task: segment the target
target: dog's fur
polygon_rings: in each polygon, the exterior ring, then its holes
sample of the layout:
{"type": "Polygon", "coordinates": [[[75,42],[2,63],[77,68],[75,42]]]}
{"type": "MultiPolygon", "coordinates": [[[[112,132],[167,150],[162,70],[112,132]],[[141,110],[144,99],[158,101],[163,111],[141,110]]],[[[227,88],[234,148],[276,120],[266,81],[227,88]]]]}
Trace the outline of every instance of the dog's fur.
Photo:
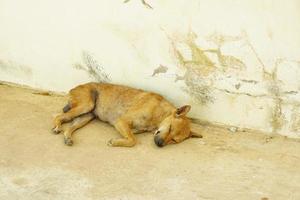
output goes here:
{"type": "Polygon", "coordinates": [[[74,88],[69,92],[70,98],[68,103],[63,109],[63,113],[57,116],[54,120],[54,125],[53,132],[58,134],[61,130],[62,123],[73,120],[71,124],[64,132],[65,144],[72,145],[73,143],[71,136],[74,131],[82,127],[96,117],[105,122],[109,122],[124,137],[116,139],[112,139],[107,143],[111,146],[117,146],[130,147],[136,145],[136,139],[133,133],[148,132],[155,131],[154,141],[157,146],[161,147],[168,144],[174,143],[178,143],[192,136],[201,137],[203,136],[191,132],[190,127],[190,122],[186,115],[192,106],[186,105],[176,109],[173,105],[161,96],[157,94],[124,86],[102,83],[87,83],[74,88]]]}

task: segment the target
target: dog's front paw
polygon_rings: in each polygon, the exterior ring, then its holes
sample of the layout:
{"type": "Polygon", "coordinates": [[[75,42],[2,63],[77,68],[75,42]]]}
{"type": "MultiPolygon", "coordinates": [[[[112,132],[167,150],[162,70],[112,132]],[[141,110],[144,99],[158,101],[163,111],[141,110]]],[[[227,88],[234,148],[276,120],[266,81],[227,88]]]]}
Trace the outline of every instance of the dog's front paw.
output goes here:
{"type": "Polygon", "coordinates": [[[69,146],[72,146],[73,144],[73,142],[71,138],[64,138],[64,143],[69,146]]]}
{"type": "Polygon", "coordinates": [[[62,130],[59,126],[55,126],[57,127],[52,128],[52,133],[55,134],[60,134],[58,133],[62,132],[62,130]]]}
{"type": "Polygon", "coordinates": [[[125,139],[121,138],[115,138],[117,139],[112,139],[107,142],[107,145],[113,147],[131,147],[135,145],[136,143],[136,141],[134,140],[125,139]]]}

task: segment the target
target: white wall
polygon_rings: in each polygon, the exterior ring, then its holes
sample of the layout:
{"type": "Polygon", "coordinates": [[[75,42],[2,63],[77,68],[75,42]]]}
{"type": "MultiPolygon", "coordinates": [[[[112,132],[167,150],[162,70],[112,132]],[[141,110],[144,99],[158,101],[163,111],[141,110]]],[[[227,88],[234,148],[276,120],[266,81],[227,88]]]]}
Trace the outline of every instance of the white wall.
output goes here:
{"type": "Polygon", "coordinates": [[[149,8],[139,0],[131,0],[125,4],[123,0],[29,0],[25,1],[11,0],[0,0],[0,80],[23,84],[38,88],[60,91],[66,91],[78,84],[90,81],[109,81],[155,91],[161,93],[177,105],[192,104],[191,117],[211,122],[277,133],[294,137],[300,137],[300,12],[300,0],[262,0],[146,0],[154,9],[149,8]]]}

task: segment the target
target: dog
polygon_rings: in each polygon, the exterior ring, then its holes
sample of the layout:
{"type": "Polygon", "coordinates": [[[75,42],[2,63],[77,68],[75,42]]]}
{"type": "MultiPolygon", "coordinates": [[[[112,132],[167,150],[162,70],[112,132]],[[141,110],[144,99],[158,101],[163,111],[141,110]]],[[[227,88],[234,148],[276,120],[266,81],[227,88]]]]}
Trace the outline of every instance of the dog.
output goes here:
{"type": "Polygon", "coordinates": [[[53,132],[57,134],[62,131],[62,125],[63,123],[72,121],[70,126],[64,132],[64,141],[66,145],[73,146],[72,134],[74,131],[84,126],[93,119],[97,118],[114,126],[117,131],[121,134],[122,138],[112,139],[108,142],[108,146],[119,147],[131,147],[135,145],[137,141],[134,134],[145,132],[154,132],[154,142],[159,148],[169,144],[179,143],[190,137],[203,137],[200,134],[192,132],[190,126],[190,121],[185,115],[190,111],[191,106],[187,105],[177,108],[161,96],[161,95],[154,93],[119,85],[104,83],[96,83],[92,82],[77,86],[69,91],[69,100],[62,113],[55,117],[53,132]]]}

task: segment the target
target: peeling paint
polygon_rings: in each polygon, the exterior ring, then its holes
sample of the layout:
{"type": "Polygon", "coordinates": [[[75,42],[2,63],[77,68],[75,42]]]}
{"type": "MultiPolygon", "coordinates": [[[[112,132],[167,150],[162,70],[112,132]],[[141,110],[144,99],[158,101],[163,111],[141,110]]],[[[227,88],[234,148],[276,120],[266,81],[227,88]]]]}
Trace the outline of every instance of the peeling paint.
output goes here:
{"type": "Polygon", "coordinates": [[[197,37],[195,33],[191,31],[187,36],[185,43],[189,48],[192,56],[191,60],[186,59],[179,50],[176,46],[176,41],[172,40],[172,45],[176,58],[180,65],[185,68],[194,67],[198,67],[200,71],[201,71],[203,75],[208,75],[212,72],[215,72],[217,69],[216,65],[211,59],[210,61],[209,57],[205,54],[210,53],[216,54],[220,65],[223,67],[223,71],[225,71],[229,68],[237,69],[238,70],[242,70],[246,68],[245,63],[238,58],[231,55],[224,55],[221,50],[221,47],[225,42],[242,40],[240,39],[244,38],[240,36],[224,36],[220,34],[208,37],[217,44],[219,48],[215,49],[208,49],[206,50],[198,46],[195,41],[197,37]]]}
{"type": "Polygon", "coordinates": [[[108,74],[104,71],[104,69],[93,56],[89,53],[85,51],[83,51],[82,56],[82,60],[83,58],[84,65],[77,63],[73,65],[74,68],[80,70],[86,71],[89,75],[91,77],[95,79],[96,81],[101,82],[109,82],[111,81],[108,74]]]}
{"type": "Polygon", "coordinates": [[[235,36],[224,35],[217,32],[215,32],[210,35],[206,37],[206,40],[214,43],[217,47],[218,48],[214,49],[205,50],[205,52],[208,52],[216,54],[218,58],[218,60],[220,64],[223,68],[223,71],[227,71],[226,70],[231,68],[233,69],[242,70],[246,68],[246,67],[245,63],[241,61],[241,60],[231,55],[224,55],[221,50],[221,47],[225,44],[229,42],[234,42],[242,40],[245,38],[245,33],[243,32],[242,31],[241,35],[235,36]]]}
{"type": "Polygon", "coordinates": [[[153,72],[152,77],[158,74],[162,73],[166,73],[168,71],[168,67],[162,65],[158,65],[160,66],[156,68],[153,72]]]}
{"type": "MultiPolygon", "coordinates": [[[[284,60],[279,57],[276,61],[272,71],[271,72],[266,70],[266,66],[250,41],[246,32],[244,31],[238,36],[225,36],[216,32],[207,37],[207,40],[216,44],[218,48],[212,49],[202,49],[196,42],[197,35],[193,32],[191,32],[187,35],[187,39],[183,40],[183,43],[188,47],[191,52],[191,59],[185,58],[182,52],[177,47],[178,40],[171,38],[171,43],[176,60],[179,66],[185,70],[184,75],[176,74],[175,82],[183,80],[186,86],[184,89],[190,96],[202,104],[209,102],[213,102],[213,98],[210,93],[214,90],[237,96],[240,95],[244,95],[256,98],[260,98],[264,97],[273,99],[274,105],[270,112],[270,125],[272,128],[272,132],[276,133],[281,129],[286,122],[284,114],[282,111],[282,95],[287,94],[297,94],[299,91],[286,91],[284,92],[280,90],[280,85],[281,83],[277,76],[277,71],[278,65],[284,60]],[[261,65],[262,77],[263,81],[266,82],[268,92],[260,94],[252,94],[248,92],[238,92],[227,89],[216,88],[214,85],[217,75],[223,77],[229,69],[237,70],[238,71],[245,70],[247,66],[242,60],[230,55],[223,55],[222,51],[222,47],[225,43],[239,41],[243,40],[253,53],[255,57],[261,65]],[[208,56],[208,54],[215,54],[219,63],[214,63],[208,56]]],[[[241,82],[239,82],[233,85],[236,90],[240,89],[242,85],[242,82],[252,84],[258,84],[258,80],[244,79],[240,79],[241,82]]],[[[298,126],[295,124],[293,129],[297,130],[298,126]]],[[[297,122],[298,122],[297,117],[295,117],[297,122]]]]}

